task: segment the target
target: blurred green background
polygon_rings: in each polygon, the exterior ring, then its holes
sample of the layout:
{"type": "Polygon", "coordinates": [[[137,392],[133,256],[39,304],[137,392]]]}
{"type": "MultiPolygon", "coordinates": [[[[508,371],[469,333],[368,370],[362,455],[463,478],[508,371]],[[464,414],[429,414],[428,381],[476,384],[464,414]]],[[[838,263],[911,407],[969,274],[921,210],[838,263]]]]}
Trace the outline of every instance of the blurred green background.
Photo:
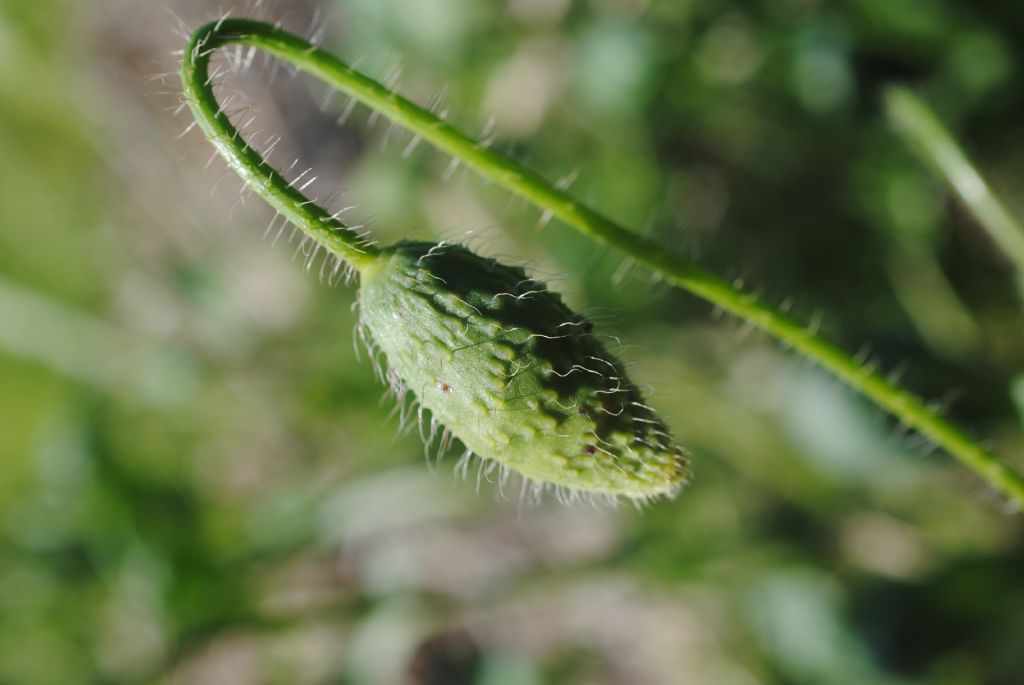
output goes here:
{"type": "Polygon", "coordinates": [[[191,29],[227,10],[279,20],[300,33],[323,29],[323,43],[421,103],[438,102],[452,121],[494,143],[621,221],[782,303],[940,405],[1018,467],[1024,465],[1024,316],[1009,266],[976,224],[884,124],[879,89],[891,81],[913,85],[936,107],[1018,215],[1024,213],[1024,9],[1019,0],[747,0],[335,0],[278,2],[0,0],[0,676],[0,683],[435,683],[491,685],[716,683],[720,685],[885,683],[1020,685],[1024,678],[1024,526],[976,478],[804,361],[543,217],[356,108],[340,127],[348,103],[261,59],[223,85],[256,106],[253,136],[283,135],[273,160],[315,167],[314,194],[331,195],[384,243],[406,236],[467,240],[476,250],[528,266],[620,340],[633,374],[695,457],[693,484],[676,500],[648,508],[519,507],[490,484],[452,478],[452,455],[431,473],[416,434],[401,437],[369,365],[352,350],[354,288],[327,286],[284,237],[260,239],[271,213],[232,178],[188,123],[173,74],[180,27],[191,29]]]}

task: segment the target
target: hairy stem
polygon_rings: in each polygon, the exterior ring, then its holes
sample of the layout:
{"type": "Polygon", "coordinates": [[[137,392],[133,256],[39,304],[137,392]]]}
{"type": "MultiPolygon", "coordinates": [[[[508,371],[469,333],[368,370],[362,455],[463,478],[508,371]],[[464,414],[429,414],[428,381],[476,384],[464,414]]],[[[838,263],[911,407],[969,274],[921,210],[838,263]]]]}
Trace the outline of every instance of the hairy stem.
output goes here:
{"type": "Polygon", "coordinates": [[[208,74],[209,54],[218,48],[234,43],[263,49],[327,83],[374,110],[576,230],[622,250],[672,282],[763,331],[801,353],[949,452],[1020,508],[1024,508],[1024,478],[957,427],[927,407],[917,396],[905,391],[819,335],[815,327],[807,325],[665,249],[660,245],[627,229],[581,203],[540,176],[464,134],[427,111],[304,40],[268,24],[244,19],[226,19],[198,28],[183,59],[182,76],[188,101],[204,131],[246,183],[308,234],[362,271],[373,263],[375,251],[289,185],[245,142],[217,106],[208,74]]]}
{"type": "Polygon", "coordinates": [[[201,27],[193,36],[182,60],[181,75],[186,100],[199,126],[218,151],[246,184],[307,235],[336,256],[345,260],[359,270],[374,262],[376,251],[373,246],[292,185],[265,161],[259,152],[247,144],[224,110],[217,102],[209,69],[211,55],[219,48],[235,43],[258,47],[293,62],[299,67],[323,78],[323,71],[316,69],[317,65],[336,62],[301,39],[258,22],[239,20],[226,20],[201,27]]]}
{"type": "Polygon", "coordinates": [[[1019,282],[1024,283],[1024,227],[1008,210],[975,167],[933,110],[921,99],[906,87],[892,86],[886,90],[884,99],[887,116],[891,124],[923,160],[937,172],[977,221],[1015,266],[1019,282]]]}

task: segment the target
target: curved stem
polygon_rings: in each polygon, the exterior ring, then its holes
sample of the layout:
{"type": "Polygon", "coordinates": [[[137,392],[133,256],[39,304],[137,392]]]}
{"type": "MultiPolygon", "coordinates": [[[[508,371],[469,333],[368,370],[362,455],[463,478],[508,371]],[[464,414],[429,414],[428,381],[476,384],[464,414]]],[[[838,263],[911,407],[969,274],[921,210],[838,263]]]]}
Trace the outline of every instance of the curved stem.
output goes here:
{"type": "Polygon", "coordinates": [[[235,42],[261,48],[279,56],[292,55],[291,61],[308,71],[308,66],[293,57],[299,55],[315,60],[316,56],[305,41],[261,23],[237,20],[225,20],[204,26],[194,33],[183,58],[180,72],[186,100],[199,126],[221,155],[248,186],[306,234],[333,254],[360,270],[373,263],[377,252],[372,245],[290,184],[284,177],[270,166],[256,150],[248,145],[217,101],[209,68],[210,56],[218,49],[235,42]]]}
{"type": "MultiPolygon", "coordinates": [[[[254,151],[245,145],[217,109],[206,76],[209,52],[232,42],[263,49],[344,92],[502,186],[584,234],[618,248],[680,286],[792,347],[949,452],[1018,507],[1024,509],[1024,478],[958,428],[926,406],[923,401],[883,377],[819,335],[815,327],[803,323],[639,235],[610,220],[524,167],[453,128],[430,112],[358,72],[329,53],[276,27],[250,20],[228,19],[198,28],[183,61],[182,74],[190,104],[207,134],[247,183],[290,218],[297,215],[304,221],[308,205],[292,207],[295,190],[278,186],[277,177],[254,151]]],[[[372,254],[360,252],[351,260],[360,269],[372,262],[372,254]]],[[[327,235],[341,235],[336,226],[327,235]]],[[[309,232],[309,227],[299,221],[300,227],[309,232]]]]}

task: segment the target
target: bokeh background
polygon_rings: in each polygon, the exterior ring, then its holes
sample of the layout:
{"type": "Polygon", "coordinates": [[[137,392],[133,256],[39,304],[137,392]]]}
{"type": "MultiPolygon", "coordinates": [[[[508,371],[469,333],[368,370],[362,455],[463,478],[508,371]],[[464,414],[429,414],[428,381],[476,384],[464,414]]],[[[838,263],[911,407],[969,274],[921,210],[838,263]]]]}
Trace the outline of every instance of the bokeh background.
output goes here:
{"type": "Polygon", "coordinates": [[[909,83],[935,106],[1017,214],[1024,211],[1024,6],[1016,0],[336,0],[275,2],[1,0],[0,25],[0,683],[653,684],[661,683],[1018,685],[1024,681],[1024,524],[976,478],[809,364],[510,198],[345,101],[261,58],[223,83],[253,115],[252,136],[283,136],[273,159],[316,169],[312,192],[344,206],[379,239],[446,237],[527,266],[622,341],[620,353],[694,457],[694,482],[680,497],[645,509],[519,505],[490,484],[452,477],[452,455],[431,471],[416,433],[402,436],[368,364],[352,350],[354,288],[325,284],[285,235],[261,238],[272,215],[260,201],[247,197],[187,121],[172,71],[186,31],[229,10],[276,19],[328,46],[545,174],[605,212],[795,311],[941,407],[1019,467],[1024,465],[1024,313],[1009,265],[973,221],[885,124],[878,96],[886,83],[909,83]]]}

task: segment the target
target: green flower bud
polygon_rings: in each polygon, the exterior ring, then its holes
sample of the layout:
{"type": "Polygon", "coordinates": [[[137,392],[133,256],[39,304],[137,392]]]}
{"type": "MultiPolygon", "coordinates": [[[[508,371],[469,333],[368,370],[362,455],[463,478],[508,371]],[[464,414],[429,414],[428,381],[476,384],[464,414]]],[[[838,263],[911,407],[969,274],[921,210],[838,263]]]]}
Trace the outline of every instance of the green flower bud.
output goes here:
{"type": "Polygon", "coordinates": [[[688,474],[688,454],[673,441],[662,421],[627,377],[621,364],[593,334],[591,322],[573,313],[556,295],[521,270],[476,255],[464,247],[407,241],[383,249],[373,265],[363,269],[360,300],[361,324],[386,356],[392,377],[471,451],[483,459],[492,460],[538,484],[552,484],[561,492],[579,492],[643,499],[676,493],[688,474]]]}

